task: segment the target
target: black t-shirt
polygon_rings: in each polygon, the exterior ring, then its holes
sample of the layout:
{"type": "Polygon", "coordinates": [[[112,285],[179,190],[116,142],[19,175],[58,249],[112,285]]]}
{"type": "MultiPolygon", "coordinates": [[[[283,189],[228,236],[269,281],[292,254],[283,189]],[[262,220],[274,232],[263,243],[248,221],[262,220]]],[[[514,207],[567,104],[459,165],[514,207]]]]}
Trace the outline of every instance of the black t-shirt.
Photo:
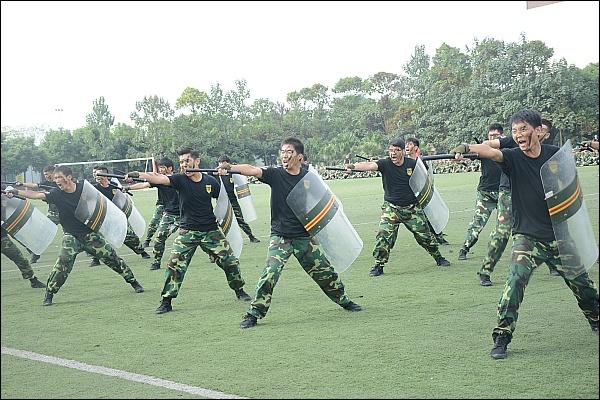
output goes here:
{"type": "Polygon", "coordinates": [[[220,176],[221,181],[222,181],[228,196],[229,200],[232,202],[236,201],[237,203],[237,197],[235,196],[234,185],[234,181],[233,177],[230,173],[229,175],[224,175],[220,176]]]}
{"type": "Polygon", "coordinates": [[[477,191],[493,192],[497,192],[499,188],[500,179],[502,171],[496,162],[488,159],[481,159],[481,175],[478,186],[477,191]]]}
{"type": "Polygon", "coordinates": [[[202,174],[202,179],[198,182],[194,182],[184,174],[177,173],[168,177],[172,187],[179,193],[179,200],[181,220],[181,228],[190,230],[201,231],[212,231],[218,228],[211,200],[213,198],[218,198],[220,190],[220,183],[213,177],[206,174],[202,174]]]}
{"type": "Polygon", "coordinates": [[[298,175],[291,175],[282,167],[267,167],[262,169],[262,176],[260,180],[271,187],[270,207],[271,209],[271,234],[277,235],[288,238],[310,237],[300,220],[298,220],[286,201],[287,196],[308,172],[308,168],[302,167],[298,175]]]}
{"type": "Polygon", "coordinates": [[[63,228],[63,231],[71,234],[77,237],[81,237],[92,232],[93,231],[75,217],[75,211],[79,202],[83,188],[83,182],[78,182],[76,185],[76,190],[72,193],[65,192],[57,188],[51,189],[49,193],[46,194],[46,201],[50,204],[55,204],[59,213],[59,221],[63,228]]]}
{"type": "MultiPolygon", "coordinates": [[[[510,134],[509,136],[505,137],[499,139],[500,144],[499,148],[501,149],[518,147],[518,146],[510,134]]],[[[499,186],[499,190],[504,191],[510,191],[511,187],[510,184],[510,180],[508,176],[503,172],[502,172],[499,186]]]]}
{"type": "Polygon", "coordinates": [[[409,185],[409,181],[416,167],[416,161],[405,156],[402,166],[395,165],[389,157],[377,160],[378,170],[381,172],[384,191],[384,200],[389,202],[395,205],[404,207],[416,203],[416,198],[409,185]]]}
{"type": "Polygon", "coordinates": [[[177,190],[170,186],[163,185],[159,184],[152,184],[151,182],[150,186],[158,188],[158,200],[157,203],[164,205],[164,212],[170,215],[180,215],[180,211],[179,196],[177,190]]]}
{"type": "Polygon", "coordinates": [[[556,146],[542,144],[540,157],[534,158],[528,158],[519,148],[505,149],[501,150],[504,157],[504,162],[500,164],[502,168],[509,176],[512,189],[512,206],[513,232],[527,235],[541,241],[549,242],[555,240],[550,217],[540,176],[540,170],[543,164],[560,149],[556,146]]]}
{"type": "Polygon", "coordinates": [[[106,187],[103,187],[100,183],[96,182],[93,186],[106,197],[112,201],[113,198],[115,194],[115,190],[119,190],[114,187],[110,185],[106,187]]]}

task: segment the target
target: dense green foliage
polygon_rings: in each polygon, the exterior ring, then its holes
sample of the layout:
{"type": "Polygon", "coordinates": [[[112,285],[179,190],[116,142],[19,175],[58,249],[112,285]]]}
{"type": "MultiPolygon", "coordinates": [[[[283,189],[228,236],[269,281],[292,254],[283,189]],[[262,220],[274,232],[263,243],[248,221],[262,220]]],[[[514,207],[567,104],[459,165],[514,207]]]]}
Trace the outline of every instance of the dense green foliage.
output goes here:
{"type": "Polygon", "coordinates": [[[2,132],[2,169],[20,171],[30,163],[82,161],[86,160],[168,155],[183,144],[198,148],[209,165],[222,153],[231,152],[237,162],[263,162],[270,165],[276,161],[278,144],[284,136],[295,136],[304,140],[309,159],[314,163],[340,163],[349,152],[370,155],[379,154],[389,138],[417,136],[425,153],[444,152],[461,142],[484,138],[488,126],[494,122],[507,123],[510,115],[523,108],[535,108],[554,123],[554,141],[558,143],[570,138],[577,142],[598,133],[599,117],[598,62],[581,69],[563,60],[551,61],[553,50],[540,41],[529,41],[523,36],[520,41],[508,43],[492,39],[477,41],[463,50],[442,44],[430,59],[423,46],[417,46],[408,62],[397,73],[379,72],[367,78],[343,76],[331,89],[319,83],[288,93],[285,104],[262,98],[251,101],[249,89],[245,80],[235,81],[235,89],[225,92],[217,82],[207,93],[191,87],[184,89],[174,106],[158,95],[148,96],[137,102],[131,114],[132,126],[124,124],[113,125],[114,119],[103,97],[98,97],[86,119],[87,125],[72,132],[62,130],[49,132],[39,146],[40,156],[22,156],[21,147],[28,147],[35,153],[34,145],[2,132]]]}

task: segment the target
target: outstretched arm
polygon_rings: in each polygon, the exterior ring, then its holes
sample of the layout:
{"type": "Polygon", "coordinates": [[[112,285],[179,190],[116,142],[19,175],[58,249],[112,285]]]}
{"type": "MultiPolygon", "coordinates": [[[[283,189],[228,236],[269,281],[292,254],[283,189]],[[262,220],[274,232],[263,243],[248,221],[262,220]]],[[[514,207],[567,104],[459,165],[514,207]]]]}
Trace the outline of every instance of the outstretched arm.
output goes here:
{"type": "Polygon", "coordinates": [[[497,149],[493,148],[486,144],[462,144],[451,150],[451,153],[455,154],[455,159],[459,160],[462,158],[462,154],[471,152],[479,154],[479,158],[483,158],[490,159],[497,162],[503,162],[504,159],[501,151],[497,149]]]}
{"type": "Polygon", "coordinates": [[[125,179],[130,183],[129,178],[139,178],[144,179],[148,182],[155,184],[170,186],[170,181],[168,177],[164,175],[158,173],[150,172],[140,172],[134,171],[125,175],[125,179]]]}
{"type": "Polygon", "coordinates": [[[253,176],[260,179],[262,175],[263,170],[261,168],[247,164],[240,164],[232,165],[225,162],[223,166],[222,164],[218,169],[219,171],[219,175],[226,175],[230,171],[239,173],[246,176],[253,176]]]}
{"type": "Polygon", "coordinates": [[[361,162],[354,164],[348,164],[344,166],[347,170],[368,171],[378,171],[378,164],[375,162],[371,161],[367,161],[365,162],[361,162]]]}
{"type": "Polygon", "coordinates": [[[19,196],[24,197],[31,199],[35,199],[46,200],[46,193],[44,192],[40,192],[25,190],[11,189],[13,190],[7,190],[5,193],[19,196]]]}

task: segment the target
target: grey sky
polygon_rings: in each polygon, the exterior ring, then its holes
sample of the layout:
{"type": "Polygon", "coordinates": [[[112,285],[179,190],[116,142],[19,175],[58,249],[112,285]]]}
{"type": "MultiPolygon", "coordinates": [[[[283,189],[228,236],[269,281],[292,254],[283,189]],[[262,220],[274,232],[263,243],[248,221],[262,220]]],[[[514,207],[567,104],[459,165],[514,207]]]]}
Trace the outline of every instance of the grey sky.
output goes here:
{"type": "Polygon", "coordinates": [[[423,44],[431,56],[443,42],[463,50],[475,40],[488,37],[513,42],[524,32],[528,40],[540,40],[555,50],[555,59],[563,58],[579,67],[598,61],[599,35],[599,2],[563,2],[527,10],[525,1],[502,2],[164,2],[25,2],[1,1],[1,126],[61,125],[70,129],[85,125],[85,115],[91,111],[93,100],[103,95],[117,122],[131,123],[129,115],[144,96],[157,95],[166,98],[173,107],[178,96],[188,85],[207,92],[212,84],[220,83],[225,90],[233,89],[235,79],[246,79],[252,98],[266,97],[274,101],[285,101],[286,93],[319,83],[331,87],[341,78],[351,76],[366,78],[380,71],[399,73],[417,45],[423,44]]]}

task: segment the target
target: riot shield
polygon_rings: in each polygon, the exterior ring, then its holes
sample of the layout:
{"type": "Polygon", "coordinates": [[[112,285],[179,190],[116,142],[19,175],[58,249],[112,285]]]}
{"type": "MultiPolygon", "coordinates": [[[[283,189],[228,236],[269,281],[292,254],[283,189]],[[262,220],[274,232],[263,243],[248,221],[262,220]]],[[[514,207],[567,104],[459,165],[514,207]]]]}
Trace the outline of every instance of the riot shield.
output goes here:
{"type": "Polygon", "coordinates": [[[253,204],[249,186],[246,176],[239,174],[232,174],[234,182],[234,190],[242,211],[243,217],[246,222],[251,222],[257,219],[256,211],[253,204]]]}
{"type": "Polygon", "coordinates": [[[127,218],[123,212],[113,203],[96,189],[87,181],[83,181],[83,187],[80,199],[75,211],[75,217],[93,231],[102,234],[107,241],[117,248],[121,247],[124,241],[127,231],[127,218]]]}
{"type": "Polygon", "coordinates": [[[243,248],[243,238],[232,207],[223,183],[219,180],[221,187],[218,199],[214,209],[214,213],[217,219],[219,225],[231,247],[235,256],[239,259],[243,248]]]}
{"type": "Polygon", "coordinates": [[[423,209],[432,227],[437,234],[441,233],[446,226],[449,218],[449,209],[437,190],[434,186],[433,179],[432,168],[428,172],[420,158],[417,158],[417,164],[409,180],[410,187],[417,198],[417,202],[423,209]]]}
{"type": "Polygon", "coordinates": [[[10,198],[2,197],[2,215],[3,219],[1,225],[6,231],[36,255],[41,255],[47,248],[53,240],[57,230],[57,225],[55,224],[34,206],[28,199],[24,200],[16,197],[10,198]]]}
{"type": "Polygon", "coordinates": [[[131,197],[120,190],[115,190],[114,196],[112,200],[115,205],[125,213],[128,221],[136,235],[141,238],[145,232],[146,224],[144,219],[138,210],[135,206],[131,197]]]}
{"type": "Polygon", "coordinates": [[[363,246],[363,242],[344,213],[341,203],[324,182],[316,170],[309,168],[308,172],[287,196],[286,201],[296,216],[302,223],[309,234],[318,242],[329,261],[338,273],[345,271],[359,255],[363,246]]]}
{"type": "Polygon", "coordinates": [[[565,275],[569,279],[575,278],[590,268],[596,261],[598,257],[598,248],[595,241],[595,237],[588,214],[580,184],[577,175],[577,171],[570,139],[539,169],[547,204],[565,275]]]}

